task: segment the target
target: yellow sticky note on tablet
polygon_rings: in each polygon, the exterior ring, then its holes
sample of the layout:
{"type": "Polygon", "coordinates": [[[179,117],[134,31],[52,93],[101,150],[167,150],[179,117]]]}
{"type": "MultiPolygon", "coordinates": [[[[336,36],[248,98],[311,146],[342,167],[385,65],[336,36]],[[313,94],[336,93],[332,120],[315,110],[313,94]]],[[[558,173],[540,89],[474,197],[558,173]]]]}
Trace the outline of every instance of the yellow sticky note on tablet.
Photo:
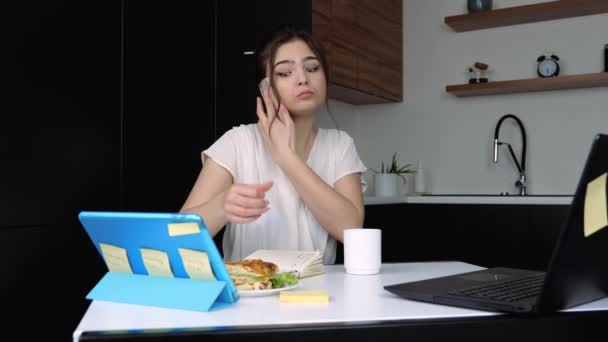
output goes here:
{"type": "Polygon", "coordinates": [[[606,189],[608,172],[590,182],[587,186],[584,207],[584,235],[587,237],[608,226],[608,210],[606,189]]]}
{"type": "Polygon", "coordinates": [[[172,223],[168,224],[168,232],[169,236],[178,236],[183,235],[196,234],[200,233],[200,228],[197,223],[193,222],[185,222],[181,223],[172,223]]]}
{"type": "Polygon", "coordinates": [[[133,272],[130,265],[127,254],[126,249],[108,244],[100,243],[100,247],[102,251],[103,257],[109,271],[112,272],[127,273],[132,274],[133,272]]]}
{"type": "Polygon", "coordinates": [[[191,279],[210,280],[216,280],[211,267],[207,254],[201,251],[183,248],[178,248],[179,253],[180,255],[185,269],[191,279]]]}
{"type": "Polygon", "coordinates": [[[149,275],[155,276],[174,277],[173,273],[172,273],[168,256],[166,252],[157,250],[144,248],[140,248],[140,250],[145,267],[149,275]]]}

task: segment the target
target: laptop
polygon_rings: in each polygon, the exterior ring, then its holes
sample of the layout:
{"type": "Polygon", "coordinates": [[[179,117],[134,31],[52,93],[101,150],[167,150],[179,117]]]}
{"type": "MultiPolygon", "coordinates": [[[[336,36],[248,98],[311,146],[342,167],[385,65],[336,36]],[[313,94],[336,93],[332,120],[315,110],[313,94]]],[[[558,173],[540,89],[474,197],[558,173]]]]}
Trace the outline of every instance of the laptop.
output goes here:
{"type": "Polygon", "coordinates": [[[529,314],[552,312],[583,304],[608,296],[608,268],[606,264],[606,250],[608,250],[608,219],[606,178],[608,169],[608,135],[598,133],[594,138],[568,214],[554,247],[548,268],[545,272],[501,267],[497,267],[460,274],[385,286],[384,289],[405,299],[488,311],[529,314]]]}

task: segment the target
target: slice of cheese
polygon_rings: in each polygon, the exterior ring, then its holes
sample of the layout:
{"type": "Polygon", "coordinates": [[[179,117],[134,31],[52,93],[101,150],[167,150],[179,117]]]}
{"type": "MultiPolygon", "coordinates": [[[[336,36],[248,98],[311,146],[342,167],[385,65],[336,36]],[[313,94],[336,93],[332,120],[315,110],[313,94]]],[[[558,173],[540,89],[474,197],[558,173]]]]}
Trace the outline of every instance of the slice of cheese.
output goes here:
{"type": "Polygon", "coordinates": [[[284,291],[280,292],[279,298],[281,302],[329,302],[329,293],[325,290],[305,290],[301,291],[284,291]]]}

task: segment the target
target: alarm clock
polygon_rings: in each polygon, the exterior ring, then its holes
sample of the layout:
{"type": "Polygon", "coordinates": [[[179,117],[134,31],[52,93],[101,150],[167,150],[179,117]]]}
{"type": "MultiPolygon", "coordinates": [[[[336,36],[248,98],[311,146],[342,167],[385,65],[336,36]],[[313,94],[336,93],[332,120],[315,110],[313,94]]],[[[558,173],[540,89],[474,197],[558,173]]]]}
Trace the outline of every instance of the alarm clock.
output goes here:
{"type": "Polygon", "coordinates": [[[537,68],[537,74],[541,77],[554,77],[558,75],[560,70],[559,62],[558,64],[559,58],[553,54],[549,56],[541,55],[537,60],[538,63],[537,68]]]}

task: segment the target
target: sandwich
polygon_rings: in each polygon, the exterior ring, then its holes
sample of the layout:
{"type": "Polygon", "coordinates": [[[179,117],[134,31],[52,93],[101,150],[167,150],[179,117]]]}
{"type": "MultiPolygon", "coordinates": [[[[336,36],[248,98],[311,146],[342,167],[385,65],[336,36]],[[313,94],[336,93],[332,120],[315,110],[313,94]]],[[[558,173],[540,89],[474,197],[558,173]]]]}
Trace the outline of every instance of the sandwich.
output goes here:
{"type": "Polygon", "coordinates": [[[263,261],[259,259],[253,259],[234,262],[225,262],[229,274],[238,290],[263,290],[272,288],[272,284],[271,280],[272,275],[276,273],[278,269],[277,265],[273,263],[263,261]]]}
{"type": "Polygon", "coordinates": [[[278,266],[273,263],[264,261],[260,259],[248,259],[243,261],[233,262],[226,262],[225,264],[230,276],[238,290],[263,290],[276,288],[280,288],[297,283],[297,277],[290,273],[278,273],[278,266]]]}

